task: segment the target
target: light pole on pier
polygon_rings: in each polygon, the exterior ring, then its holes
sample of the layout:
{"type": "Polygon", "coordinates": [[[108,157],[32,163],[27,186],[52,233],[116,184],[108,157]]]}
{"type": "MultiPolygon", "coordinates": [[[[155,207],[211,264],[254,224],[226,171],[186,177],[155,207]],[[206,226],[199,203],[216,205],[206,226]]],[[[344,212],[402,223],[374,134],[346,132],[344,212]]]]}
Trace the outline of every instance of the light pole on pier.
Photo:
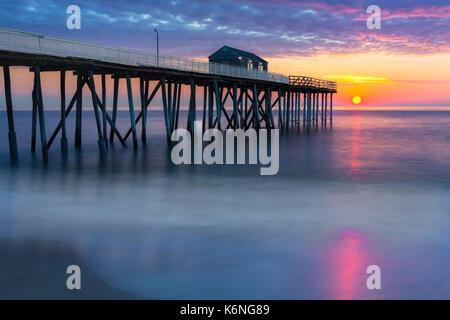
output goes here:
{"type": "Polygon", "coordinates": [[[154,32],[156,32],[157,46],[157,66],[159,66],[159,34],[157,29],[155,27],[154,32]]]}

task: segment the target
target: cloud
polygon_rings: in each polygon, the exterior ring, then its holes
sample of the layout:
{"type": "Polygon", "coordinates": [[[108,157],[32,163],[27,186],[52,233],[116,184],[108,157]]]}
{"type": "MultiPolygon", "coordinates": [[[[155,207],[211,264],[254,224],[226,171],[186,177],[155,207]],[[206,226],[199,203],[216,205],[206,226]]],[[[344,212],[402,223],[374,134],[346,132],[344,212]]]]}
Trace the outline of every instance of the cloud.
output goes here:
{"type": "Polygon", "coordinates": [[[142,0],[128,1],[122,0],[76,1],[82,10],[82,31],[70,31],[65,28],[66,7],[74,1],[58,0],[18,0],[13,2],[5,1],[0,3],[0,26],[49,35],[139,49],[155,50],[154,27],[159,28],[161,51],[173,55],[196,57],[206,57],[224,44],[255,52],[266,57],[311,56],[322,54],[378,53],[401,55],[415,55],[448,52],[450,48],[450,7],[447,1],[434,0],[426,1],[409,0],[389,1],[385,0],[377,1],[381,8],[382,30],[367,30],[365,20],[368,16],[365,10],[371,1],[305,1],[283,0],[264,1],[254,0],[192,0],[188,1],[142,0]]]}

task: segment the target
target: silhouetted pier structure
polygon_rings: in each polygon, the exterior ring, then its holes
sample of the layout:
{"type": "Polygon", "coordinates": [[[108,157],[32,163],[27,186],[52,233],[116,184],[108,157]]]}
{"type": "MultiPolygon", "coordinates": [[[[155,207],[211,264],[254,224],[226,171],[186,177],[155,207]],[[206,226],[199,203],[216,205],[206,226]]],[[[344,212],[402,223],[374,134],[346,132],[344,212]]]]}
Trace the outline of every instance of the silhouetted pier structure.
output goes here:
{"type": "Polygon", "coordinates": [[[222,64],[211,63],[139,51],[48,37],[10,30],[0,29],[0,63],[3,67],[6,107],[8,120],[10,155],[13,162],[17,161],[18,157],[11,90],[10,66],[26,66],[35,75],[32,93],[32,106],[31,151],[35,153],[38,125],[43,159],[47,162],[49,149],[59,134],[62,154],[66,156],[68,149],[66,118],[75,108],[75,148],[81,148],[82,136],[83,90],[90,90],[98,136],[99,154],[106,155],[109,144],[116,138],[125,148],[127,140],[131,138],[135,149],[138,145],[138,126],[140,122],[142,144],[146,144],[148,108],[158,93],[162,100],[166,132],[169,140],[172,132],[179,127],[180,107],[182,88],[188,88],[190,95],[187,117],[187,129],[192,130],[197,116],[197,107],[201,108],[203,130],[210,128],[224,129],[279,128],[318,126],[319,122],[327,126],[327,119],[332,122],[332,96],[337,92],[335,82],[300,76],[290,76],[222,64]],[[61,115],[59,123],[47,141],[47,135],[41,79],[41,72],[60,72],[61,115]],[[116,127],[119,85],[124,82],[127,88],[130,129],[122,134],[116,127]],[[67,101],[65,80],[67,72],[72,72],[78,78],[75,93],[67,101]],[[113,78],[113,101],[109,113],[106,104],[106,75],[113,78]],[[140,107],[136,109],[133,100],[132,78],[139,78],[140,107]],[[94,76],[101,77],[101,88],[95,88],[94,76]],[[203,99],[200,104],[196,102],[197,90],[201,90],[203,99]],[[224,108],[229,100],[233,110],[224,108]]]}

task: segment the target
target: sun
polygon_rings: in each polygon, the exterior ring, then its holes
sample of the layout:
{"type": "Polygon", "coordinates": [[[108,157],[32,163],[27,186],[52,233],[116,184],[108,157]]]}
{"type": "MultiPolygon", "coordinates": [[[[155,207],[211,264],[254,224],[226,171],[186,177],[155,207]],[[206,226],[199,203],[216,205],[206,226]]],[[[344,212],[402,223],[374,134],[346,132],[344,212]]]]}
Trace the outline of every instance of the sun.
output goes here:
{"type": "Polygon", "coordinates": [[[359,96],[355,96],[352,98],[352,102],[355,104],[357,104],[361,103],[361,98],[359,96]]]}

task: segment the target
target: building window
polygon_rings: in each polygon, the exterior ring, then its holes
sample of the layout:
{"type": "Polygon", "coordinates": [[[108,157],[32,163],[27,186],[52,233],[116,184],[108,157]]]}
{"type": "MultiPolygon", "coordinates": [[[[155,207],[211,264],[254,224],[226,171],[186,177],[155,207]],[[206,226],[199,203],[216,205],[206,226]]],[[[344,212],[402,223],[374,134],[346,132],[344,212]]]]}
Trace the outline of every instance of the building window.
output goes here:
{"type": "Polygon", "coordinates": [[[259,63],[258,68],[260,71],[263,71],[263,64],[261,63],[259,63]]]}
{"type": "Polygon", "coordinates": [[[248,63],[248,69],[253,69],[253,67],[252,60],[249,60],[248,63]]]}

